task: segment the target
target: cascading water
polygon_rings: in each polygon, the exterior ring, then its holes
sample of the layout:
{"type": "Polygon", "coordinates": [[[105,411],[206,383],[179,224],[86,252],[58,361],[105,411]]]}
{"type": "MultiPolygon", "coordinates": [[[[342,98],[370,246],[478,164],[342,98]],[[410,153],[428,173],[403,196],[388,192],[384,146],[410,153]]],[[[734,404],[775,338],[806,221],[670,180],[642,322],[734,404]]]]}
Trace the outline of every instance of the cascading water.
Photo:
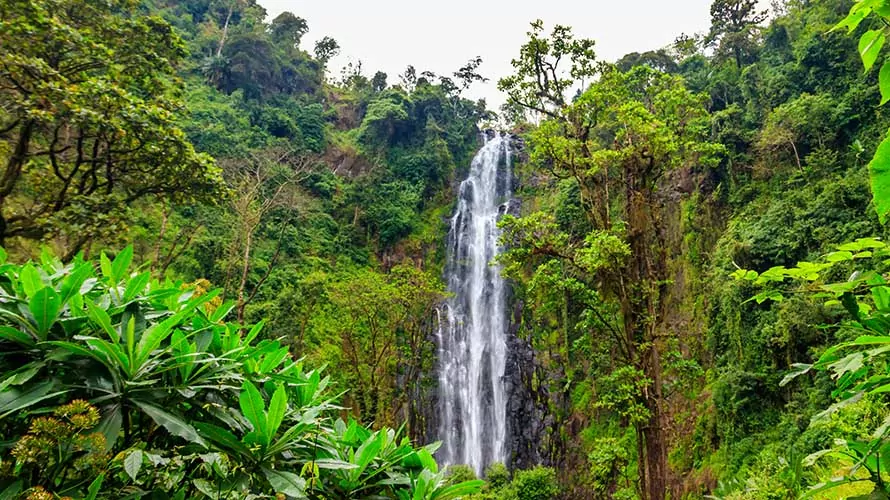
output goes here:
{"type": "Polygon", "coordinates": [[[507,209],[512,193],[510,138],[500,134],[488,140],[474,158],[468,178],[461,184],[457,209],[452,218],[448,241],[446,274],[450,293],[454,294],[439,314],[439,438],[443,443],[438,456],[444,464],[464,464],[472,466],[479,475],[490,463],[506,461],[506,396],[504,382],[507,325],[506,284],[493,260],[499,253],[497,220],[507,209]]]}

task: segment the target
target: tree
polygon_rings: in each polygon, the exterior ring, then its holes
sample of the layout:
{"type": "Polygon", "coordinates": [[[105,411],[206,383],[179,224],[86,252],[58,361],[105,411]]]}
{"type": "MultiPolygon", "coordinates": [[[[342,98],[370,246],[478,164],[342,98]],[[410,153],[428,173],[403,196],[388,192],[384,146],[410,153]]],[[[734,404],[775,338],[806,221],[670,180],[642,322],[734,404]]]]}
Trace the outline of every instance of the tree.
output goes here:
{"type": "Polygon", "coordinates": [[[11,237],[40,239],[52,234],[70,237],[67,249],[75,251],[117,219],[126,219],[127,206],[150,195],[186,203],[198,199],[212,201],[224,195],[220,174],[209,156],[197,154],[175,122],[181,106],[173,67],[186,55],[183,44],[166,22],[136,13],[137,1],[114,0],[109,4],[84,3],[71,0],[43,0],[31,2],[5,0],[0,7],[0,110],[0,159],[3,163],[0,178],[0,244],[11,237]]]}
{"type": "MultiPolygon", "coordinates": [[[[444,288],[440,280],[429,274],[408,266],[400,265],[393,268],[389,274],[363,269],[343,273],[326,285],[326,295],[329,302],[327,310],[319,313],[313,321],[320,348],[329,350],[336,346],[337,355],[327,354],[327,359],[335,359],[338,372],[343,373],[351,389],[348,397],[353,413],[364,421],[379,424],[395,420],[400,415],[416,426],[419,411],[415,406],[423,371],[432,368],[432,353],[425,321],[444,297],[444,288]],[[339,343],[331,344],[330,338],[339,339],[339,343]]],[[[414,434],[423,430],[413,427],[409,430],[414,434]]]]}
{"type": "Polygon", "coordinates": [[[681,33],[674,41],[670,48],[670,52],[675,56],[677,60],[682,61],[699,53],[701,45],[701,36],[697,35],[691,36],[685,33],[681,33]]]}
{"type": "Polygon", "coordinates": [[[589,39],[576,40],[568,27],[559,25],[555,26],[549,38],[544,36],[544,26],[542,21],[538,20],[532,23],[532,30],[528,32],[529,41],[521,47],[519,58],[511,61],[516,74],[499,80],[498,89],[507,93],[509,101],[517,104],[531,111],[554,118],[560,118],[560,110],[567,105],[569,99],[568,92],[576,85],[583,87],[588,79],[596,74],[596,57],[593,49],[595,42],[589,39]]]}
{"type": "Polygon", "coordinates": [[[664,49],[655,51],[649,51],[642,53],[634,52],[626,55],[615,63],[617,68],[625,72],[636,66],[646,66],[659,71],[667,73],[678,73],[679,67],[673,56],[664,49]]]}
{"type": "Polygon", "coordinates": [[[718,55],[731,55],[734,59],[738,68],[749,62],[752,54],[756,47],[752,40],[759,24],[767,19],[767,11],[757,11],[757,0],[715,0],[711,7],[711,27],[705,43],[718,46],[718,55]]]}
{"type": "Polygon", "coordinates": [[[316,59],[322,63],[322,65],[326,65],[332,58],[337,56],[340,51],[340,47],[337,41],[330,37],[326,36],[316,42],[314,52],[316,59]]]}
{"type": "Polygon", "coordinates": [[[380,95],[369,104],[365,116],[359,129],[358,136],[359,142],[372,151],[384,148],[394,140],[398,130],[408,122],[410,118],[407,108],[411,103],[404,94],[394,89],[380,95]]]}
{"type": "Polygon", "coordinates": [[[417,84],[418,79],[415,67],[413,65],[409,65],[403,74],[399,75],[401,86],[408,92],[412,92],[417,84]]]}
{"type": "Polygon", "coordinates": [[[234,273],[237,285],[229,288],[235,293],[237,321],[243,323],[246,306],[254,300],[262,286],[279,263],[284,235],[297,208],[299,195],[297,188],[298,183],[306,178],[314,165],[309,157],[294,155],[289,151],[269,150],[249,161],[234,160],[227,163],[227,173],[232,185],[231,209],[235,217],[232,234],[229,268],[226,274],[226,285],[234,273]],[[283,212],[273,253],[260,277],[251,283],[251,271],[256,265],[254,258],[257,232],[275,210],[283,212]]]}
{"type": "Polygon", "coordinates": [[[233,15],[235,12],[236,7],[243,7],[244,3],[243,0],[228,0],[226,11],[226,15],[220,35],[219,41],[215,55],[216,58],[220,58],[227,39],[233,15]]]}
{"type": "Polygon", "coordinates": [[[775,108],[768,116],[756,145],[761,151],[769,153],[790,147],[798,168],[802,165],[801,161],[809,152],[834,145],[838,132],[849,119],[847,117],[849,110],[845,105],[823,94],[814,95],[804,94],[775,108]]]}
{"type": "Polygon", "coordinates": [[[489,80],[477,72],[483,61],[481,57],[478,56],[468,61],[468,63],[453,74],[456,79],[461,82],[461,90],[467,90],[474,82],[486,82],[489,80]]]}
{"type": "Polygon", "coordinates": [[[286,44],[291,49],[298,48],[302,38],[309,30],[308,24],[305,19],[296,16],[289,12],[281,12],[272,22],[269,27],[274,42],[286,44]]]}
{"type": "Polygon", "coordinates": [[[246,96],[253,99],[284,89],[289,82],[283,81],[281,60],[278,56],[277,48],[269,39],[265,33],[249,32],[232,37],[223,54],[226,62],[225,69],[220,80],[220,89],[230,94],[239,89],[243,89],[246,96]]]}
{"type": "Polygon", "coordinates": [[[371,87],[374,92],[381,92],[387,88],[387,80],[388,76],[385,72],[377,71],[374,75],[371,81],[371,87]]]}
{"type": "MultiPolygon", "coordinates": [[[[594,83],[570,104],[563,94],[578,82],[558,78],[555,68],[560,56],[548,60],[549,47],[565,47],[572,34],[566,29],[557,30],[553,40],[541,39],[535,31],[523,49],[517,75],[501,81],[501,88],[508,91],[512,102],[551,117],[529,135],[530,162],[548,174],[577,183],[582,210],[591,229],[581,242],[562,232],[549,215],[540,213],[521,219],[506,219],[506,240],[512,249],[505,254],[514,276],[524,269],[531,271],[530,286],[564,286],[564,269],[570,269],[571,279],[585,289],[589,334],[596,344],[608,343],[619,365],[613,366],[605,381],[624,390],[604,390],[598,405],[618,413],[636,431],[641,491],[645,499],[664,499],[668,487],[665,384],[664,357],[679,334],[663,321],[669,298],[670,262],[679,250],[670,245],[665,225],[680,215],[664,180],[675,170],[713,166],[721,148],[708,142],[710,122],[703,97],[686,90],[681,79],[643,66],[624,73],[610,66],[600,66],[597,74],[577,70],[572,73],[595,78],[594,83]]],[[[592,69],[586,51],[578,51],[583,58],[575,64],[592,69]]],[[[578,47],[591,47],[593,42],[578,41],[578,47]]]]}

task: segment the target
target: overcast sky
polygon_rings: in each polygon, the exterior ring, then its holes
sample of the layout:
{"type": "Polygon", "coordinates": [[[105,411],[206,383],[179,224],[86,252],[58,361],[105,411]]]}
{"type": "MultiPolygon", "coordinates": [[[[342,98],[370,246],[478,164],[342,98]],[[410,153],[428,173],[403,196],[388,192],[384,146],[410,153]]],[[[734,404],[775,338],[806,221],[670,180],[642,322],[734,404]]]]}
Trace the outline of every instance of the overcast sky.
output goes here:
{"type": "Polygon", "coordinates": [[[577,36],[596,39],[599,58],[612,61],[627,53],[659,48],[668,45],[681,33],[705,32],[709,26],[709,0],[456,0],[432,2],[420,0],[257,0],[266,8],[271,19],[284,10],[308,20],[310,31],[302,46],[311,51],[317,39],[327,35],[336,38],[342,49],[341,55],[330,63],[330,70],[336,77],[347,62],[361,60],[365,75],[381,70],[389,74],[389,83],[398,83],[398,77],[408,65],[414,65],[419,72],[427,70],[448,76],[472,57],[481,56],[485,62],[479,71],[492,81],[469,90],[470,98],[486,98],[491,109],[496,109],[504,100],[496,88],[496,79],[511,73],[510,62],[525,39],[531,21],[538,18],[544,21],[548,30],[556,23],[572,26],[577,36]]]}

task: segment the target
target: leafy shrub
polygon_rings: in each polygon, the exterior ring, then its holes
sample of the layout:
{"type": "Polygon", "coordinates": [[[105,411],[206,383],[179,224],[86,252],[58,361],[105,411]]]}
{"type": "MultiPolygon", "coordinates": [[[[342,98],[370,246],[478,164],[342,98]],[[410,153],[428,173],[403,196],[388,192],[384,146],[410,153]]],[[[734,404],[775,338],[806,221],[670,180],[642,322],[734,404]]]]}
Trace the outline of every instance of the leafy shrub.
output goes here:
{"type": "Polygon", "coordinates": [[[557,497],[560,491],[555,470],[551,468],[539,466],[532,469],[516,471],[511,481],[507,468],[502,463],[494,463],[486,471],[487,484],[485,485],[483,493],[469,497],[473,500],[551,500],[557,497]]]}
{"type": "Polygon", "coordinates": [[[0,428],[15,447],[0,453],[11,455],[16,467],[0,471],[0,491],[10,498],[26,491],[34,499],[53,494],[91,498],[122,498],[134,490],[166,498],[216,498],[237,499],[276,494],[291,498],[353,498],[366,495],[418,499],[451,499],[480,490],[481,480],[448,485],[432,457],[438,445],[415,448],[401,432],[385,428],[373,432],[355,422],[338,420],[334,397],[326,391],[330,379],[292,359],[287,347],[276,340],[259,340],[263,323],[252,326],[224,322],[234,304],[218,300],[219,292],[152,279],[149,273],[130,273],[133,250],[128,247],[112,260],[102,253],[98,274],[92,263],[77,259],[67,266],[45,252],[39,264],[9,265],[0,251],[0,367],[0,428]],[[51,412],[54,416],[34,418],[51,412]]]}
{"type": "Polygon", "coordinates": [[[507,485],[510,481],[510,477],[509,472],[503,463],[494,463],[488,467],[485,473],[485,477],[488,483],[488,488],[495,491],[499,490],[507,485]]]}
{"type": "Polygon", "coordinates": [[[447,468],[447,476],[449,484],[455,484],[467,481],[476,480],[477,476],[471,467],[466,465],[452,465],[447,468]]]}
{"type": "Polygon", "coordinates": [[[551,468],[543,467],[538,466],[533,469],[518,471],[515,475],[510,488],[515,491],[515,498],[518,500],[550,500],[556,497],[559,492],[555,470],[551,468]]]}

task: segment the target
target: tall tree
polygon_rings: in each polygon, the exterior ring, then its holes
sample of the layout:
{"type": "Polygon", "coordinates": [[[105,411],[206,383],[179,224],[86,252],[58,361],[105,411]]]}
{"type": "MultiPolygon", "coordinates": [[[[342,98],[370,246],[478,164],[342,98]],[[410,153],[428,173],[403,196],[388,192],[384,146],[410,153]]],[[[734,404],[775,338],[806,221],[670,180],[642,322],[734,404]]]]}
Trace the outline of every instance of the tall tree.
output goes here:
{"type": "Polygon", "coordinates": [[[283,12],[276,17],[270,25],[270,29],[273,39],[277,43],[286,43],[290,48],[298,48],[302,38],[309,30],[308,24],[305,19],[296,16],[292,13],[288,12],[283,12]]]}
{"type": "Polygon", "coordinates": [[[579,85],[583,87],[589,78],[596,74],[596,56],[594,50],[595,41],[588,39],[575,39],[569,27],[556,25],[548,38],[544,33],[543,21],[538,20],[532,23],[532,29],[528,33],[529,41],[521,47],[519,58],[511,62],[517,74],[499,80],[499,89],[507,93],[509,101],[529,110],[551,118],[562,119],[561,110],[568,104],[570,90],[579,85]]]}
{"type": "Polygon", "coordinates": [[[758,10],[757,0],[715,0],[711,7],[711,27],[705,42],[710,45],[717,46],[718,56],[732,56],[738,68],[749,62],[757,46],[753,41],[759,24],[767,20],[767,12],[758,10]]]}
{"type": "MultiPolygon", "coordinates": [[[[668,482],[664,354],[677,334],[665,322],[671,276],[670,263],[680,250],[672,246],[666,230],[671,220],[679,217],[675,197],[664,180],[675,170],[712,165],[719,147],[708,142],[709,121],[704,98],[686,91],[681,79],[642,66],[625,73],[608,66],[600,66],[596,75],[585,71],[584,77],[597,76],[593,84],[569,104],[563,94],[579,82],[559,77],[556,68],[567,45],[559,41],[571,38],[568,29],[560,29],[553,40],[540,39],[535,32],[514,65],[518,73],[500,83],[514,103],[549,116],[530,136],[531,162],[555,177],[572,180],[580,189],[581,204],[591,230],[580,242],[561,232],[547,214],[537,214],[525,219],[507,219],[507,236],[514,249],[507,254],[508,263],[533,268],[535,286],[549,282],[546,276],[556,269],[571,268],[574,277],[590,290],[589,314],[596,318],[589,334],[599,343],[610,343],[615,360],[608,378],[631,392],[619,397],[619,391],[606,391],[598,404],[619,414],[636,431],[641,490],[645,499],[660,500],[666,497],[668,482]]],[[[591,47],[593,42],[579,41],[578,46],[591,47]]],[[[585,61],[583,67],[594,67],[585,61]]]]}
{"type": "Polygon", "coordinates": [[[329,61],[340,53],[340,47],[338,42],[334,39],[328,36],[326,36],[316,42],[314,50],[315,58],[325,66],[329,61]]]}
{"type": "Polygon", "coordinates": [[[168,24],[156,18],[138,15],[136,0],[114,0],[100,4],[72,0],[0,1],[0,136],[0,245],[12,236],[40,239],[52,234],[72,237],[68,250],[76,250],[115,219],[124,218],[127,206],[149,195],[184,201],[219,198],[223,191],[221,177],[210,157],[196,153],[174,120],[182,105],[177,97],[179,86],[173,67],[185,57],[185,48],[168,24]]]}
{"type": "Polygon", "coordinates": [[[283,240],[298,208],[300,195],[297,185],[310,175],[315,164],[314,159],[287,151],[271,149],[256,155],[249,161],[231,160],[225,163],[227,176],[232,185],[231,208],[235,220],[232,228],[229,264],[226,274],[226,284],[230,285],[230,280],[238,284],[227,287],[234,291],[236,304],[235,308],[238,322],[244,322],[245,309],[255,298],[263,285],[280,262],[283,240]],[[273,253],[260,276],[253,279],[251,271],[257,267],[256,257],[257,233],[275,211],[281,212],[273,253]]]}

